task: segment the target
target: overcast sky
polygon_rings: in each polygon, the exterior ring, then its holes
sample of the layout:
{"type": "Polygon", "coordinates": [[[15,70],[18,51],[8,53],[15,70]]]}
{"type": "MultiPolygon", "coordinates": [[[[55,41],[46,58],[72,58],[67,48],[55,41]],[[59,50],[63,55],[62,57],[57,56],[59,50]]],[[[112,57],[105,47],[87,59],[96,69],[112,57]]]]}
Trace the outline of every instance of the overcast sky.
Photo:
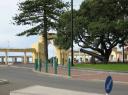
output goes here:
{"type": "MultiPolygon", "coordinates": [[[[19,11],[17,11],[18,7],[17,5],[19,1],[20,2],[24,0],[0,0],[1,1],[0,6],[0,48],[9,48],[7,47],[12,48],[30,48],[32,44],[33,43],[37,41],[37,36],[27,37],[17,37],[16,34],[21,32],[26,29],[26,27],[20,26],[15,26],[11,23],[12,21],[12,17],[16,15],[15,14],[19,11]]],[[[78,9],[80,4],[83,0],[74,0],[74,8],[77,9],[78,9]]],[[[52,50],[53,46],[51,45],[50,44],[49,51],[53,51],[53,48],[52,50]]],[[[71,1],[69,0],[64,0],[67,1],[71,1]]]]}

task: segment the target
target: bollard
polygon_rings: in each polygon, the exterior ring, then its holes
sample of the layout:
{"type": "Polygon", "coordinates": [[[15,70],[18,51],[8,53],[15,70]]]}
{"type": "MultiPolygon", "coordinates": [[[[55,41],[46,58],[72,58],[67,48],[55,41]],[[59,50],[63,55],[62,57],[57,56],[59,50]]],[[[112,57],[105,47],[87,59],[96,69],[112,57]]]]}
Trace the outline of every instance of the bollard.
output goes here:
{"type": "Polygon", "coordinates": [[[53,63],[54,67],[53,65],[54,69],[54,74],[57,74],[57,63],[58,65],[57,60],[56,58],[53,58],[53,63]]]}
{"type": "Polygon", "coordinates": [[[68,62],[68,75],[70,78],[71,74],[71,62],[69,57],[68,62]]]}
{"type": "Polygon", "coordinates": [[[46,60],[45,63],[45,72],[48,73],[48,60],[46,60]]]}
{"type": "Polygon", "coordinates": [[[41,67],[42,67],[41,63],[41,59],[38,59],[38,71],[42,72],[41,71],[41,67]]]}
{"type": "Polygon", "coordinates": [[[34,68],[36,72],[38,68],[38,59],[35,59],[35,61],[34,68]]]}

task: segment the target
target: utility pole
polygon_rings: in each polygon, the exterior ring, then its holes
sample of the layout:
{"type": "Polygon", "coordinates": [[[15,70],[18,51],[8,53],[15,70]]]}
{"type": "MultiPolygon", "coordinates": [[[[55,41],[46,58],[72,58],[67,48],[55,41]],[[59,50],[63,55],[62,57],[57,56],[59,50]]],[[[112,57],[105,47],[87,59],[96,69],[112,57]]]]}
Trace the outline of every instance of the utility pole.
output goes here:
{"type": "Polygon", "coordinates": [[[73,47],[73,33],[74,35],[73,30],[73,0],[71,0],[71,30],[72,28],[71,37],[71,66],[75,65],[73,64],[74,60],[73,47]]]}
{"type": "MultiPolygon", "coordinates": [[[[124,49],[125,51],[124,46],[125,48],[125,42],[123,42],[122,48],[123,54],[122,52],[123,57],[122,55],[123,59],[123,63],[125,63],[125,54],[124,49]]],[[[124,22],[126,21],[126,17],[124,13],[124,18],[123,16],[124,22]]],[[[123,31],[125,32],[125,28],[123,31]]]]}

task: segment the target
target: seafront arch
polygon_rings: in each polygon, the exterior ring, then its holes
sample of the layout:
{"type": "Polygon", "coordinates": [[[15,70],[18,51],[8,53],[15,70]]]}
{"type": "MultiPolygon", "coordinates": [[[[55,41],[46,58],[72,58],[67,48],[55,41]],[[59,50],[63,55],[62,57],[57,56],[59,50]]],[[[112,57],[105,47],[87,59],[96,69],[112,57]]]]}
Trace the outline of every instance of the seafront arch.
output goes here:
{"type": "MultiPolygon", "coordinates": [[[[69,51],[66,51],[62,49],[60,49],[56,46],[54,44],[54,40],[56,36],[56,34],[54,33],[48,33],[48,43],[52,43],[50,44],[54,45],[55,52],[55,56],[56,56],[58,60],[58,64],[63,64],[67,63],[67,59],[68,57],[69,51]]],[[[44,49],[43,51],[44,47],[44,40],[43,36],[39,36],[38,41],[32,45],[32,48],[35,49],[36,53],[33,53],[32,58],[33,56],[33,62],[35,58],[36,60],[38,58],[39,60],[40,58],[43,64],[45,60],[44,59],[45,54],[44,53],[44,49]]]]}

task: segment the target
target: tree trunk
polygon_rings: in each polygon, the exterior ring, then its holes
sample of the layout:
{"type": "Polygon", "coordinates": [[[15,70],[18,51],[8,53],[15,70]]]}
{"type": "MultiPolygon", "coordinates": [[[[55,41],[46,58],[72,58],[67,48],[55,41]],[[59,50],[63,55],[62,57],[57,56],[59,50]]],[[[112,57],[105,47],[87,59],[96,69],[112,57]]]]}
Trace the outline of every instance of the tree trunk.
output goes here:
{"type": "Polygon", "coordinates": [[[44,4],[44,32],[43,30],[44,34],[44,51],[45,57],[44,55],[45,59],[44,57],[45,61],[46,67],[46,72],[48,72],[48,44],[47,31],[47,23],[46,10],[46,6],[44,4]]]}
{"type": "Polygon", "coordinates": [[[103,61],[104,63],[108,63],[110,54],[111,54],[112,50],[113,49],[109,49],[105,50],[105,51],[104,55],[103,55],[105,59],[103,61]]]}

